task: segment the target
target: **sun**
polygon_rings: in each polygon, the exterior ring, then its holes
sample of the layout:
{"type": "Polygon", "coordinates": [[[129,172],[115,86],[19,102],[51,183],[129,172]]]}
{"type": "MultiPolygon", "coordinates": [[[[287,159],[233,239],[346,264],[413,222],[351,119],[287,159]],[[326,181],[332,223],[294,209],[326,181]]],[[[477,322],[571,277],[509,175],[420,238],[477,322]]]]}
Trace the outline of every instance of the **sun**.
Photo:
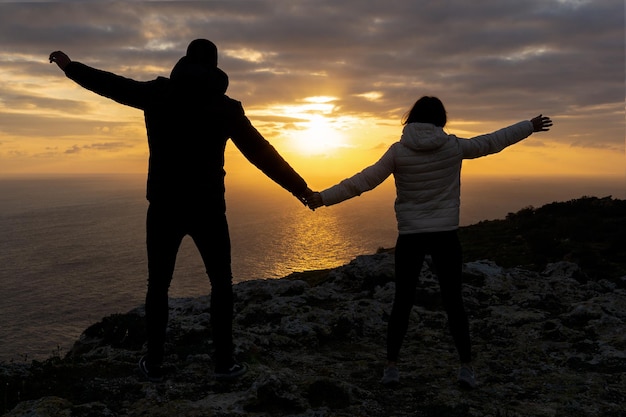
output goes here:
{"type": "Polygon", "coordinates": [[[299,123],[299,130],[297,130],[291,135],[295,145],[300,152],[308,154],[320,154],[325,153],[333,149],[343,146],[344,139],[339,127],[337,121],[319,114],[308,115],[308,120],[303,122],[299,123]]]}
{"type": "Polygon", "coordinates": [[[295,148],[301,153],[311,155],[327,153],[333,149],[344,146],[344,139],[341,117],[333,117],[333,111],[335,108],[334,102],[337,98],[325,96],[318,96],[314,97],[308,97],[304,99],[302,104],[291,106],[284,112],[296,120],[293,124],[293,131],[289,133],[290,140],[295,148]]]}
{"type": "Polygon", "coordinates": [[[302,155],[312,156],[317,155],[326,155],[339,148],[347,147],[348,136],[346,132],[350,131],[355,124],[354,117],[337,114],[336,97],[324,96],[314,96],[301,99],[299,103],[286,105],[280,104],[264,108],[256,111],[255,115],[271,120],[276,119],[271,126],[292,151],[302,155]]]}

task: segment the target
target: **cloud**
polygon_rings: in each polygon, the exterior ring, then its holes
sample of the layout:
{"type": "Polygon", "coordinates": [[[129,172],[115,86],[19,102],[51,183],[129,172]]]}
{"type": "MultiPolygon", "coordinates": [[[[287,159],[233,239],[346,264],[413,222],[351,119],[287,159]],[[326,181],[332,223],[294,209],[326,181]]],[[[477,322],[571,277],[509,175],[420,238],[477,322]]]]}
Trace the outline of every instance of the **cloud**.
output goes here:
{"type": "MultiPolygon", "coordinates": [[[[82,152],[86,150],[112,152],[114,152],[125,149],[129,149],[133,147],[133,146],[127,143],[121,142],[111,142],[107,143],[97,143],[82,145],[75,144],[65,150],[63,153],[68,154],[77,154],[82,152]]],[[[48,150],[55,150],[58,148],[48,148],[48,150]]]]}
{"type": "Polygon", "coordinates": [[[65,150],[64,153],[67,154],[76,154],[81,152],[83,148],[77,145],[74,145],[70,148],[65,150]]]}
{"type": "Polygon", "coordinates": [[[0,82],[0,89],[3,93],[0,99],[0,109],[7,113],[9,112],[14,113],[22,111],[40,111],[45,112],[52,110],[64,113],[76,114],[85,113],[92,107],[89,104],[81,101],[69,99],[48,97],[44,95],[35,95],[27,88],[16,88],[7,82],[0,82]]]}
{"type": "Polygon", "coordinates": [[[84,118],[74,118],[70,110],[66,116],[53,115],[48,113],[12,113],[6,112],[0,112],[0,131],[4,136],[19,137],[26,139],[36,137],[46,137],[53,138],[63,136],[82,136],[91,140],[94,136],[111,135],[117,136],[121,135],[133,142],[145,142],[145,132],[138,138],[136,134],[128,133],[135,129],[135,125],[124,122],[114,122],[84,118]]]}
{"type": "Polygon", "coordinates": [[[99,151],[117,151],[121,149],[128,149],[134,147],[128,143],[124,142],[105,142],[103,143],[95,143],[88,145],[83,146],[84,149],[87,149],[99,151]]]}
{"type": "MultiPolygon", "coordinates": [[[[295,105],[308,96],[333,96],[336,114],[381,120],[399,120],[419,96],[427,94],[443,98],[451,120],[474,121],[489,129],[543,112],[555,118],[554,140],[570,143],[576,138],[576,146],[623,147],[624,117],[624,21],[623,4],[614,0],[531,0],[525,1],[493,0],[429,2],[411,2],[403,0],[261,0],[253,1],[178,1],[80,2],[0,3],[0,42],[4,112],[22,109],[76,113],[86,111],[84,99],[56,96],[49,86],[61,84],[58,69],[45,61],[50,52],[61,48],[74,59],[142,81],[168,74],[192,38],[205,37],[214,41],[220,49],[219,64],[230,76],[229,95],[240,100],[252,115],[258,110],[291,103],[295,105]],[[580,136],[580,129],[593,130],[594,135],[580,136]]],[[[0,127],[29,132],[35,128],[38,116],[33,115],[29,126],[18,127],[0,113],[0,127]]],[[[277,115],[273,122],[283,123],[286,115],[277,115]]],[[[264,122],[273,116],[262,114],[264,122]]],[[[13,121],[21,124],[27,116],[13,121]]]]}

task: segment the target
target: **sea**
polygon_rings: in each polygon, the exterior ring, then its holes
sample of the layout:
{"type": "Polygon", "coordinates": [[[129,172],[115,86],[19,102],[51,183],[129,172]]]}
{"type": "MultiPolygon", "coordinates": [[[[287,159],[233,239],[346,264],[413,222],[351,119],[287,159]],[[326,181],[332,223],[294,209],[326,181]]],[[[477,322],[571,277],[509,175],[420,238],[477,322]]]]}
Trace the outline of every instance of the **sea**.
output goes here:
{"type": "MultiPolygon", "coordinates": [[[[145,198],[145,174],[112,174],[108,175],[58,176],[17,176],[0,178],[0,362],[28,362],[65,354],[86,328],[109,315],[127,312],[143,304],[146,290],[147,270],[145,243],[145,216],[148,204],[145,198]]],[[[227,184],[227,210],[231,239],[234,282],[257,279],[277,279],[296,272],[342,266],[360,255],[375,253],[380,248],[394,248],[397,235],[393,204],[395,189],[390,178],[376,189],[340,204],[311,211],[278,186],[260,188],[238,184],[227,184]]],[[[585,196],[626,198],[625,180],[557,178],[534,179],[506,178],[463,178],[461,201],[461,226],[503,218],[509,213],[558,201],[567,201],[585,196]]],[[[171,298],[196,297],[210,293],[210,285],[199,255],[188,236],[181,245],[170,293],[171,298]]]]}

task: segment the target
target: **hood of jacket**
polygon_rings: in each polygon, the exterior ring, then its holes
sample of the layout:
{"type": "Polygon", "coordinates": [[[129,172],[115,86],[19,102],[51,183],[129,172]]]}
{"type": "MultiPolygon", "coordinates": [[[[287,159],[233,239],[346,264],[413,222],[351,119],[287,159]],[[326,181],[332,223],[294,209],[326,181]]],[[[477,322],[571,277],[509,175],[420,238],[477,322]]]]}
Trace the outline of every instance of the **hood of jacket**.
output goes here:
{"type": "Polygon", "coordinates": [[[180,59],[171,71],[170,78],[172,82],[184,89],[192,92],[194,91],[198,94],[217,94],[221,95],[225,93],[228,87],[229,82],[227,74],[217,67],[213,67],[199,64],[190,60],[186,55],[180,59]]]}
{"type": "Polygon", "coordinates": [[[403,129],[402,134],[400,139],[400,143],[412,150],[417,151],[430,151],[438,148],[444,145],[448,136],[443,130],[442,128],[428,123],[408,123],[403,129]]]}

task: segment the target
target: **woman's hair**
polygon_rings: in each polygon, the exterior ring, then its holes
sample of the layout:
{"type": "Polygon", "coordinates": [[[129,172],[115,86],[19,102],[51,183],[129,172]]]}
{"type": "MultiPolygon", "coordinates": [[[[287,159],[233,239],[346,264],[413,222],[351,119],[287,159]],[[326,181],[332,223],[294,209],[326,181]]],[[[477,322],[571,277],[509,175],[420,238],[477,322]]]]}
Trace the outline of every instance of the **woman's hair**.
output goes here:
{"type": "Polygon", "coordinates": [[[438,98],[430,96],[423,96],[414,104],[412,108],[403,118],[402,124],[404,125],[417,122],[424,123],[429,123],[439,127],[444,127],[447,121],[446,111],[442,103],[438,98]]]}

